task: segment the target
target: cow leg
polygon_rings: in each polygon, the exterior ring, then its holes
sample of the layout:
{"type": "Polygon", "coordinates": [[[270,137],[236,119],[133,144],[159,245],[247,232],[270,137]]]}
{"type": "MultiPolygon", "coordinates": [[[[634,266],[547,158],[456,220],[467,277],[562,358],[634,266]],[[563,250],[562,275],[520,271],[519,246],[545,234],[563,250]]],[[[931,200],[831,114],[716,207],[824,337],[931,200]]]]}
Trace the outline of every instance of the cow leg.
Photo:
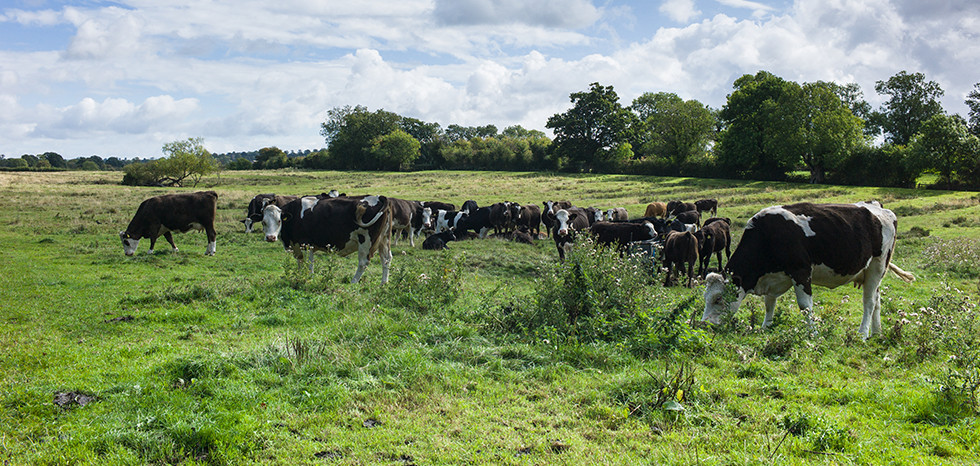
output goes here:
{"type": "Polygon", "coordinates": [[[873,264],[866,270],[865,280],[863,286],[863,303],[864,315],[859,330],[864,339],[880,332],[881,328],[880,317],[880,283],[887,269],[877,267],[873,264]]]}
{"type": "Polygon", "coordinates": [[[382,276],[381,283],[384,284],[388,282],[389,271],[390,265],[392,258],[392,254],[391,250],[390,245],[382,244],[380,248],[380,259],[382,263],[382,276]]]}
{"type": "Polygon", "coordinates": [[[155,244],[157,237],[151,235],[150,240],[150,246],[148,252],[150,254],[154,254],[155,244]]]}
{"type": "MultiPolygon", "coordinates": [[[[357,232],[358,248],[358,267],[350,283],[357,283],[365,271],[370,259],[371,253],[371,240],[367,231],[357,232]]],[[[385,234],[383,233],[378,237],[378,241],[385,241],[390,248],[391,241],[384,238],[385,234]]],[[[388,235],[389,239],[395,235],[388,235]]]]}
{"type": "Polygon", "coordinates": [[[688,267],[687,271],[688,279],[687,287],[690,288],[693,286],[693,279],[694,273],[693,275],[694,266],[697,261],[698,260],[689,260],[687,263],[688,267]]]}
{"type": "MultiPolygon", "coordinates": [[[[172,252],[174,253],[178,252],[178,249],[175,244],[173,238],[172,234],[169,230],[163,234],[163,235],[168,242],[172,247],[172,252]]],[[[152,250],[152,245],[153,241],[151,241],[151,248],[152,250]]]]}
{"type": "Polygon", "coordinates": [[[213,224],[206,227],[205,230],[208,240],[208,245],[206,251],[206,255],[210,256],[214,256],[216,252],[216,233],[213,224]]]}
{"type": "Polygon", "coordinates": [[[663,286],[667,287],[671,286],[671,278],[673,266],[673,261],[669,261],[666,263],[667,267],[667,272],[665,281],[663,286]]]}
{"type": "Polygon", "coordinates": [[[794,289],[797,299],[798,305],[805,315],[807,320],[807,324],[812,336],[816,336],[816,330],[813,315],[813,306],[812,289],[809,283],[804,283],[802,284],[795,284],[794,289]]]}
{"type": "Polygon", "coordinates": [[[764,296],[764,303],[766,309],[764,319],[762,324],[762,328],[768,328],[771,324],[773,319],[774,313],[775,308],[778,295],[768,294],[764,296]]]}

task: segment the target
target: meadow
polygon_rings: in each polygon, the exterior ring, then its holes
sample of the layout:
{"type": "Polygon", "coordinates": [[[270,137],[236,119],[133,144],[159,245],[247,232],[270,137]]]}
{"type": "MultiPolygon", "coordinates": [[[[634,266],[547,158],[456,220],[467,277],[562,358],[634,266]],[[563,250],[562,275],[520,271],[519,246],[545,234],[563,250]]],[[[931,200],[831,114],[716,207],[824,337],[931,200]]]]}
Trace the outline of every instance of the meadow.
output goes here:
{"type": "Polygon", "coordinates": [[[170,253],[163,238],[152,256],[144,239],[136,256],[125,257],[118,237],[142,200],[158,194],[195,189],[121,187],[121,172],[0,172],[0,459],[5,464],[973,464],[980,455],[980,347],[980,197],[978,193],[633,176],[482,172],[363,173],[283,171],[222,172],[196,188],[218,191],[217,256],[204,256],[206,240],[201,232],[174,235],[180,252],[170,253]],[[319,253],[313,275],[260,233],[246,234],[241,223],[248,200],[258,193],[313,194],[336,188],[351,194],[376,194],[422,200],[537,203],[558,198],[583,206],[626,207],[635,218],[651,200],[718,198],[720,216],[733,218],[735,243],[747,219],[764,206],[802,201],[847,202],[876,199],[898,214],[900,235],[894,261],[918,278],[910,285],[889,274],[883,282],[882,334],[863,342],[859,334],[861,290],[815,288],[815,327],[809,328],[791,296],[780,298],[773,328],[760,330],[763,307],[760,298],[748,298],[739,313],[714,328],[700,324],[703,286],[666,288],[645,262],[581,244],[562,266],[550,238],[526,245],[495,239],[453,242],[448,251],[426,251],[402,241],[394,247],[391,282],[380,286],[380,262],[375,257],[359,284],[349,284],[357,259],[319,253]]]}

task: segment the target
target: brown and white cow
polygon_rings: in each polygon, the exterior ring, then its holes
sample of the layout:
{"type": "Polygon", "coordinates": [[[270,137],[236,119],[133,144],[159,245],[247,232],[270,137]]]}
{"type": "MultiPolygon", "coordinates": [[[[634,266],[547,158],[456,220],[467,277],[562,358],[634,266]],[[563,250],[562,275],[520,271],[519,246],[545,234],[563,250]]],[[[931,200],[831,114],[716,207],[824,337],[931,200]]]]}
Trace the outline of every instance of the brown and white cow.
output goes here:
{"type": "Polygon", "coordinates": [[[575,239],[576,232],[586,230],[590,227],[585,210],[577,207],[570,207],[566,209],[561,209],[554,213],[554,223],[552,235],[554,239],[559,256],[560,261],[564,262],[566,252],[570,251],[575,239]]]}
{"type": "Polygon", "coordinates": [[[190,193],[166,194],[144,200],[126,229],[119,234],[126,255],[131,256],[135,254],[141,238],[150,238],[150,246],[149,253],[153,253],[157,238],[162,234],[171,246],[174,253],[178,251],[172,237],[172,232],[186,232],[190,230],[205,230],[208,239],[208,243],[205,254],[214,256],[216,247],[216,231],[214,225],[216,210],[217,193],[212,190],[190,193]]]}
{"type": "Polygon", "coordinates": [[[299,197],[297,196],[270,194],[260,194],[255,196],[249,203],[246,214],[246,218],[241,221],[245,226],[245,233],[252,233],[254,224],[262,221],[263,211],[266,205],[273,204],[282,207],[287,203],[299,197]]]}
{"type": "Polygon", "coordinates": [[[308,248],[311,274],[313,270],[313,252],[319,250],[336,250],[340,256],[346,256],[356,251],[358,255],[358,267],[350,282],[355,283],[359,281],[374,253],[379,252],[382,264],[382,284],[387,282],[392,255],[390,246],[392,219],[389,199],[383,196],[358,196],[321,199],[303,198],[292,201],[282,208],[272,205],[265,207],[264,217],[266,241],[273,242],[280,240],[287,251],[291,250],[298,263],[302,264],[304,247],[308,248]]]}
{"type": "Polygon", "coordinates": [[[731,242],[730,227],[730,222],[726,222],[725,219],[718,219],[707,224],[701,229],[694,233],[699,242],[699,254],[700,258],[699,275],[703,277],[710,263],[712,253],[716,254],[718,262],[718,270],[723,270],[723,266],[721,253],[724,251],[726,260],[730,260],[731,255],[730,246],[731,242]]]}
{"type": "Polygon", "coordinates": [[[608,221],[625,221],[629,220],[629,215],[627,209],[620,207],[612,208],[607,210],[605,216],[608,221]]]}
{"type": "Polygon", "coordinates": [[[863,318],[858,331],[866,338],[880,331],[880,282],[889,269],[906,282],[914,281],[914,276],[891,262],[896,241],[897,219],[894,213],[875,202],[860,202],[855,204],[819,204],[803,203],[765,208],[753,216],[747,224],[739,244],[725,268],[729,278],[713,273],[706,278],[704,321],[718,323],[724,314],[736,311],[744,298],[749,293],[763,296],[766,308],[763,328],[771,324],[777,298],[790,289],[794,289],[799,307],[809,312],[813,309],[812,284],[832,288],[848,283],[863,287],[863,318]],[[731,290],[735,302],[727,302],[726,289],[731,290]]]}
{"type": "Polygon", "coordinates": [[[399,236],[408,236],[411,247],[414,247],[413,222],[413,218],[417,208],[422,206],[419,202],[388,197],[388,202],[391,207],[392,231],[392,245],[396,245],[399,236]]]}

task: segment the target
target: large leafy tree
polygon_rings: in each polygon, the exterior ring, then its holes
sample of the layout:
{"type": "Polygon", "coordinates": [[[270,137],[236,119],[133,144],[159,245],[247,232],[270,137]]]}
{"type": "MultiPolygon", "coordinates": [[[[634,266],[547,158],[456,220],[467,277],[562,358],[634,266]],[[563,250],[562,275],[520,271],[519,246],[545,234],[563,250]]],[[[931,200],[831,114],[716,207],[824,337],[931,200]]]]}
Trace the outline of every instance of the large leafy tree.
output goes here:
{"type": "Polygon", "coordinates": [[[841,100],[838,93],[840,86],[833,83],[815,82],[802,85],[802,103],[800,107],[802,111],[802,160],[810,172],[810,183],[823,183],[826,179],[826,171],[840,168],[853,150],[864,143],[862,119],[854,115],[848,104],[841,100]]]}
{"type": "MultiPolygon", "coordinates": [[[[974,167],[978,165],[978,148],[979,144],[976,136],[968,132],[966,122],[958,115],[938,114],[923,122],[918,133],[910,145],[910,151],[919,168],[937,171],[939,175],[938,185],[951,186],[956,175],[960,178],[969,178],[974,167]]],[[[964,179],[969,185],[974,183],[978,180],[964,179]]]]}
{"type": "Polygon", "coordinates": [[[331,157],[342,169],[367,168],[365,162],[371,160],[370,148],[375,138],[388,134],[400,128],[401,117],[394,113],[382,110],[370,112],[363,106],[347,106],[331,109],[328,113],[328,120],[321,125],[321,133],[326,139],[331,157]]]}
{"type": "Polygon", "coordinates": [[[570,94],[570,99],[573,105],[568,111],[554,115],[547,120],[546,127],[554,131],[554,150],[559,157],[569,162],[572,168],[586,170],[614,168],[627,152],[623,150],[631,138],[631,131],[636,117],[619,103],[619,98],[612,86],[603,86],[596,82],[591,84],[589,92],[578,92],[570,94]]]}
{"type": "Polygon", "coordinates": [[[723,127],[717,148],[718,159],[721,164],[741,176],[751,176],[766,179],[779,179],[799,164],[805,141],[803,130],[803,90],[799,84],[785,80],[765,71],[761,71],[754,75],[743,75],[734,82],[734,90],[729,96],[719,115],[723,127]]]}
{"type": "Polygon", "coordinates": [[[421,144],[417,139],[403,130],[399,129],[385,135],[377,137],[373,140],[369,151],[378,168],[384,170],[406,170],[411,168],[413,163],[419,156],[421,144]]]}
{"type": "Polygon", "coordinates": [[[974,85],[973,90],[969,93],[965,102],[969,108],[969,112],[968,116],[969,120],[969,129],[971,133],[979,137],[980,137],[980,82],[974,85]]]}
{"type": "Polygon", "coordinates": [[[676,167],[682,165],[691,158],[703,155],[714,135],[716,120],[714,113],[705,105],[695,100],[685,101],[674,93],[658,92],[660,93],[646,93],[634,99],[631,108],[637,115],[641,123],[637,132],[637,138],[641,144],[640,153],[670,160],[676,167]]]}
{"type": "Polygon", "coordinates": [[[167,157],[142,163],[133,163],[125,166],[125,174],[122,183],[129,185],[147,185],[182,186],[189,180],[196,186],[201,178],[218,170],[218,164],[216,160],[203,146],[203,138],[190,138],[182,141],[175,141],[164,144],[162,151],[167,157]]]}
{"type": "Polygon", "coordinates": [[[288,157],[286,153],[277,147],[273,146],[260,149],[255,159],[254,165],[259,168],[269,169],[285,168],[288,164],[288,157]]]}
{"type": "Polygon", "coordinates": [[[873,124],[879,126],[886,135],[887,140],[894,144],[905,145],[910,142],[924,122],[932,117],[943,113],[943,108],[939,100],[945,93],[936,81],[927,81],[923,73],[909,73],[902,71],[885,81],[877,81],[875,87],[878,94],[890,96],[872,116],[873,124]]]}

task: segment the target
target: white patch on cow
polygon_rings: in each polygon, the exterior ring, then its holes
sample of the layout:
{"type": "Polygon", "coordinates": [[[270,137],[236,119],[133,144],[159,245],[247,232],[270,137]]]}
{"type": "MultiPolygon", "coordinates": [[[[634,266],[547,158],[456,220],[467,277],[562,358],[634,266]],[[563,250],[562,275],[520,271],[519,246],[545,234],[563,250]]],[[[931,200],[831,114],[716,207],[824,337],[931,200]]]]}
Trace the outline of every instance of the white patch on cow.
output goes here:
{"type": "Polygon", "coordinates": [[[216,241],[210,241],[207,246],[206,253],[206,255],[213,256],[215,255],[216,251],[216,241]]]}
{"type": "Polygon", "coordinates": [[[485,239],[490,228],[488,227],[482,227],[479,232],[479,238],[481,239],[485,239]]]}
{"type": "MultiPolygon", "coordinates": [[[[130,256],[134,255],[136,253],[139,243],[139,239],[127,238],[122,238],[122,241],[125,255],[130,256]]],[[[121,235],[124,235],[124,231],[121,235]]]]}
{"type": "Polygon", "coordinates": [[[648,222],[644,222],[644,225],[648,227],[649,233],[648,233],[650,238],[656,238],[657,236],[656,231],[652,223],[648,222]]]}
{"type": "Polygon", "coordinates": [[[331,198],[335,198],[339,197],[340,193],[335,189],[331,189],[327,194],[327,197],[331,198]]]}
{"type": "Polygon", "coordinates": [[[300,218],[302,219],[307,211],[311,211],[316,204],[320,200],[314,196],[306,196],[301,199],[301,205],[300,218]]]}
{"type": "Polygon", "coordinates": [[[263,211],[264,232],[267,242],[276,242],[281,231],[282,224],[281,217],[281,210],[278,206],[272,205],[268,205],[263,211]]]}
{"type": "Polygon", "coordinates": [[[864,208],[869,211],[878,219],[881,224],[882,244],[882,249],[879,254],[886,258],[889,252],[894,248],[897,233],[895,226],[897,217],[891,210],[885,209],[876,201],[870,202],[860,202],[853,204],[864,208]]]}
{"type": "Polygon", "coordinates": [[[766,215],[779,215],[783,217],[787,220],[793,222],[803,230],[805,236],[810,237],[816,236],[816,233],[812,229],[809,224],[812,217],[801,215],[796,215],[781,206],[773,206],[763,209],[753,216],[745,226],[745,231],[755,227],[754,222],[756,219],[766,215]]]}
{"type": "Polygon", "coordinates": [[[557,222],[556,227],[559,235],[564,235],[568,234],[568,228],[569,214],[565,209],[561,209],[555,213],[555,218],[557,222]]]}
{"type": "Polygon", "coordinates": [[[845,275],[841,275],[831,268],[823,264],[813,264],[811,267],[811,284],[826,287],[831,289],[852,282],[857,281],[863,284],[863,276],[874,258],[872,256],[857,274],[845,275]]]}
{"type": "Polygon", "coordinates": [[[252,231],[252,226],[254,222],[250,218],[246,218],[243,222],[245,226],[246,230],[244,231],[247,233],[251,233],[252,231]]]}
{"type": "Polygon", "coordinates": [[[547,207],[547,211],[552,212],[554,212],[554,201],[547,201],[546,205],[547,207]]]}
{"type": "Polygon", "coordinates": [[[764,274],[758,280],[755,287],[751,290],[746,290],[746,292],[758,295],[781,295],[790,289],[793,285],[793,279],[786,273],[781,271],[764,274]]]}
{"type": "MultiPolygon", "coordinates": [[[[369,258],[372,242],[368,233],[366,230],[359,230],[360,233],[357,231],[352,234],[353,241],[357,242],[358,260],[358,267],[352,279],[351,283],[357,283],[363,274],[369,262],[369,258]],[[364,235],[368,239],[362,243],[355,235],[364,235]]],[[[351,245],[348,242],[348,247],[351,245]]]]}
{"type": "Polygon", "coordinates": [[[369,206],[373,207],[377,205],[380,201],[380,200],[378,196],[371,195],[373,196],[367,196],[363,198],[363,202],[367,203],[369,206]]]}

